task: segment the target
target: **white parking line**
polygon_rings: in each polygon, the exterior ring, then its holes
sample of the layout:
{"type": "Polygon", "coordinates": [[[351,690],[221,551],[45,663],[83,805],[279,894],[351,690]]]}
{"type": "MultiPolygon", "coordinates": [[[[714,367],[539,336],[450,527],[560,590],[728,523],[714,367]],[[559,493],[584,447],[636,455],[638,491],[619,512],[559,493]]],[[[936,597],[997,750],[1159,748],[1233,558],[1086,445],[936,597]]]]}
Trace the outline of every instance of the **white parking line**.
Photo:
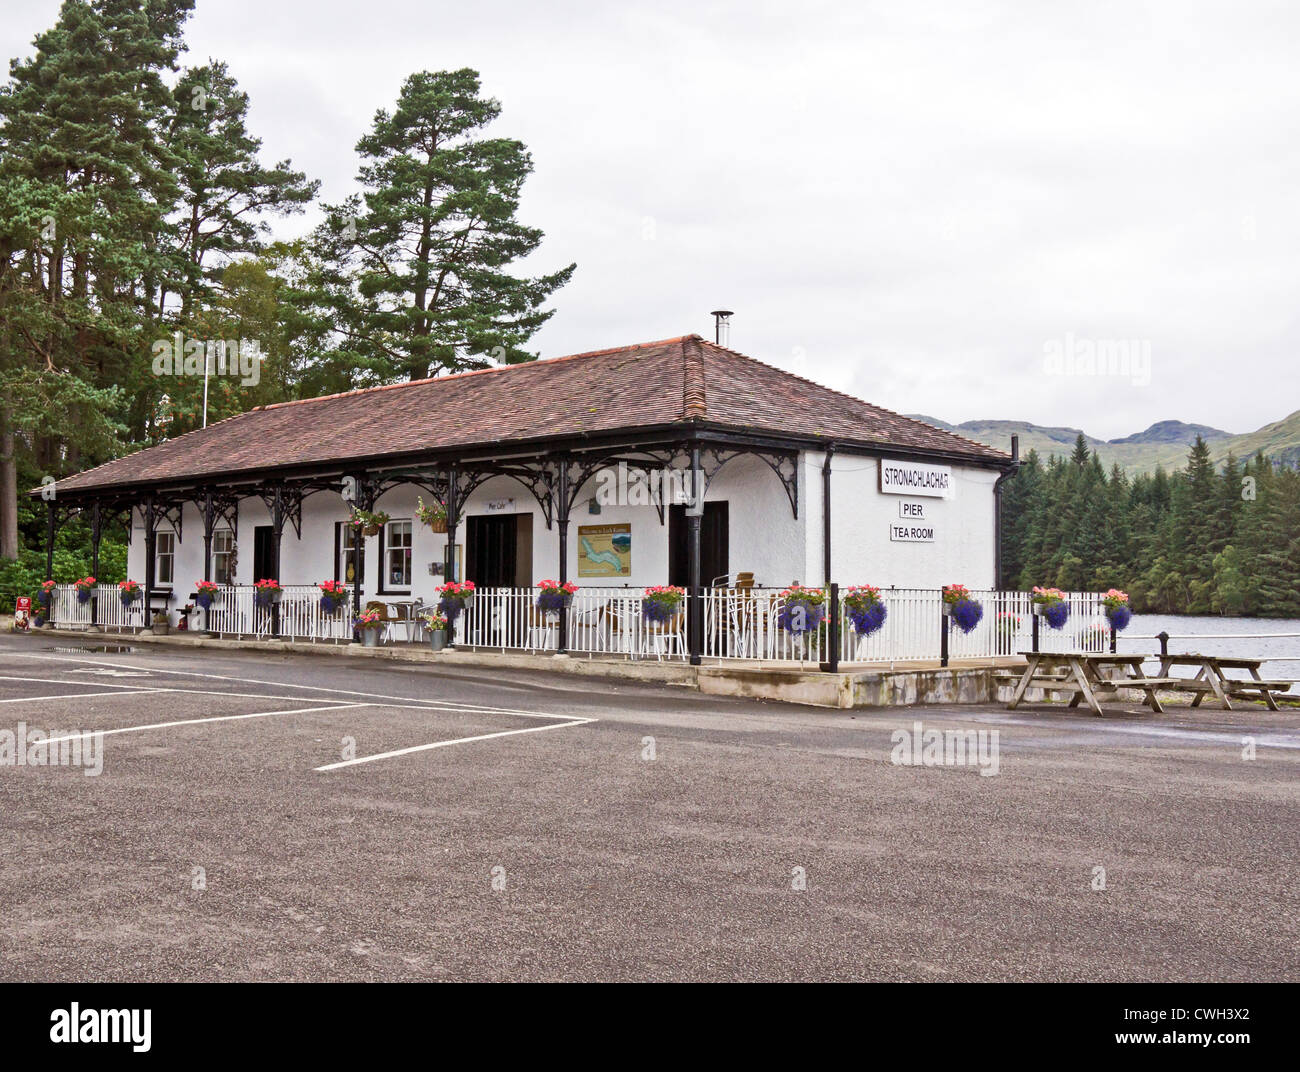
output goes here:
{"type": "Polygon", "coordinates": [[[60,700],[71,700],[89,698],[117,697],[131,695],[137,695],[161,691],[163,690],[142,689],[138,688],[129,692],[100,692],[63,694],[40,696],[28,696],[0,699],[0,704],[60,700]]]}
{"type": "Polygon", "coordinates": [[[417,705],[438,704],[450,708],[459,708],[473,712],[508,714],[541,719],[552,719],[563,716],[505,708],[484,706],[448,700],[425,700],[421,698],[379,694],[361,690],[350,690],[259,679],[139,666],[101,660],[83,659],[71,656],[52,656],[32,653],[22,656],[28,659],[48,661],[67,662],[104,666],[118,666],[124,669],[141,670],[151,673],[182,676],[312,691],[320,691],[339,696],[347,695],[368,697],[373,700],[384,699],[417,705]]]}
{"type": "Polygon", "coordinates": [[[275,711],[180,720],[98,731],[89,730],[47,740],[44,744],[52,744],[84,737],[88,734],[100,733],[104,736],[197,724],[262,718],[278,715],[287,715],[368,706],[372,705],[360,703],[335,705],[330,707],[318,707],[281,711],[275,711]]]}
{"type": "Polygon", "coordinates": [[[318,772],[330,771],[338,769],[450,746],[454,745],[528,733],[532,733],[586,724],[598,720],[583,718],[568,720],[544,726],[535,726],[424,744],[325,765],[314,769],[318,772]]]}

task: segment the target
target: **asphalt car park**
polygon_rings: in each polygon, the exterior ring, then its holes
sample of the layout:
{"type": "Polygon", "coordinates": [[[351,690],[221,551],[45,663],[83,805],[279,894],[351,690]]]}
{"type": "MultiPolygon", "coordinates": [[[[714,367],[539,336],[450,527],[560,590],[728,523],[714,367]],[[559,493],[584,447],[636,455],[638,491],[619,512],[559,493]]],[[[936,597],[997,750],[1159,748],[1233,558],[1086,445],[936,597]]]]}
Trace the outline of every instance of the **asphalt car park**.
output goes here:
{"type": "Polygon", "coordinates": [[[75,766],[1,765],[0,975],[9,980],[608,979],[1247,980],[1300,978],[1296,879],[1300,712],[1118,709],[1103,719],[1059,708],[944,707],[847,712],[706,697],[685,689],[546,673],[368,663],[339,657],[144,648],[111,650],[32,637],[0,638],[0,731],[102,732],[102,773],[75,766]],[[999,735],[996,777],[964,765],[900,766],[895,742],[918,727],[999,735]]]}

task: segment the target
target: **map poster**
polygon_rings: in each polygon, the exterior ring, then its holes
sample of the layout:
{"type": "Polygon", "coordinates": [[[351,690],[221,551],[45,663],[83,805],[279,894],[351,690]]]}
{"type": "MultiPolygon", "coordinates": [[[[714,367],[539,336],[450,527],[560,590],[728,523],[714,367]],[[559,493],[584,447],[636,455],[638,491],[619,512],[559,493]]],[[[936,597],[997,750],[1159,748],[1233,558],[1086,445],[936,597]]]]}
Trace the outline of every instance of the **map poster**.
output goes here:
{"type": "Polygon", "coordinates": [[[631,575],[631,523],[578,526],[578,577],[626,577],[631,575]]]}

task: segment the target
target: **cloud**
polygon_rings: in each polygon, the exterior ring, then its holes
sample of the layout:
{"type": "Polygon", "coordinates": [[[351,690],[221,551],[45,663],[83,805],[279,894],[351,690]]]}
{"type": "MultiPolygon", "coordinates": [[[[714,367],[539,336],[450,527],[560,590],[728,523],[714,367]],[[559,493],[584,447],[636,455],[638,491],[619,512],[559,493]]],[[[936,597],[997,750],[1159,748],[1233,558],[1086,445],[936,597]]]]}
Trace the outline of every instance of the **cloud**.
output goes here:
{"type": "MultiPolygon", "coordinates": [[[[338,201],[353,187],[355,141],[411,70],[473,66],[505,109],[495,131],[525,140],[536,160],[522,215],[549,235],[530,266],[539,272],[576,260],[579,270],[536,342],[544,357],[711,328],[710,308],[734,308],[734,347],[894,409],[946,418],[1017,417],[1116,437],[1173,416],[1244,432],[1294,409],[1296,325],[1300,80],[1292,55],[1300,11],[1284,4],[1102,3],[1071,5],[955,1],[922,5],[652,2],[431,6],[415,1],[200,0],[188,34],[192,62],[221,57],[252,96],[252,124],[273,159],[290,156],[338,201]],[[1146,342],[1151,352],[1151,384],[1047,375],[1044,347],[1066,336],[1146,342]]],[[[58,4],[47,0],[10,15],[0,33],[6,55],[29,54],[31,35],[53,22],[58,4]]]]}

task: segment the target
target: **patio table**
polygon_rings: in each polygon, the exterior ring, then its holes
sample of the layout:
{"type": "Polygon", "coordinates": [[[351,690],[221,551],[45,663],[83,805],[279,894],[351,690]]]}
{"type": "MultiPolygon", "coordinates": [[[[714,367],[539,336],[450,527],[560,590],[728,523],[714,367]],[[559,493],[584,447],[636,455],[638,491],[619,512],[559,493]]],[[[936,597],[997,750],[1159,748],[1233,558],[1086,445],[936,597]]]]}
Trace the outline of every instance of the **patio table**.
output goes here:
{"type": "Polygon", "coordinates": [[[1100,698],[1115,697],[1122,688],[1141,689],[1145,696],[1144,703],[1157,713],[1164,712],[1155,692],[1158,687],[1166,687],[1177,680],[1163,677],[1146,677],[1142,669],[1144,655],[1078,652],[1051,653],[1039,652],[1021,652],[1028,662],[1007,709],[1015,709],[1030,687],[1038,687],[1050,692],[1072,692],[1069,707],[1074,708],[1083,700],[1096,715],[1103,715],[1100,698]],[[1107,677],[1107,671],[1118,674],[1107,677]]]}
{"type": "Polygon", "coordinates": [[[1222,658],[1208,655],[1187,653],[1161,655],[1158,676],[1165,677],[1174,666],[1196,667],[1197,672],[1193,678],[1171,678],[1180,683],[1176,688],[1197,693],[1190,706],[1198,707],[1207,692],[1212,692],[1225,710],[1231,710],[1230,697],[1262,699],[1271,711],[1279,710],[1274,695],[1288,692],[1293,682],[1264,680],[1258,671],[1264,660],[1241,658],[1222,658]],[[1248,679],[1228,677],[1225,670],[1246,670],[1252,676],[1248,679]]]}

